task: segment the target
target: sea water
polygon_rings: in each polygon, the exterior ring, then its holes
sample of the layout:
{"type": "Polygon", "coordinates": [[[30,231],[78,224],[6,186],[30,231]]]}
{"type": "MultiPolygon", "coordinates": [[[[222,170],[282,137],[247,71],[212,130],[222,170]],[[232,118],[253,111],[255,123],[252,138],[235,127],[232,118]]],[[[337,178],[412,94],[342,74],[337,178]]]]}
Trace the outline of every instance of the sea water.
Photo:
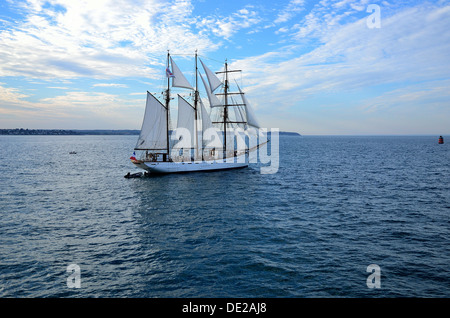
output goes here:
{"type": "Polygon", "coordinates": [[[129,159],[138,136],[0,136],[0,297],[332,297],[450,297],[450,148],[448,144],[438,145],[436,136],[281,136],[279,140],[279,170],[273,174],[261,174],[257,163],[245,169],[125,179],[124,174],[138,171],[129,159]]]}

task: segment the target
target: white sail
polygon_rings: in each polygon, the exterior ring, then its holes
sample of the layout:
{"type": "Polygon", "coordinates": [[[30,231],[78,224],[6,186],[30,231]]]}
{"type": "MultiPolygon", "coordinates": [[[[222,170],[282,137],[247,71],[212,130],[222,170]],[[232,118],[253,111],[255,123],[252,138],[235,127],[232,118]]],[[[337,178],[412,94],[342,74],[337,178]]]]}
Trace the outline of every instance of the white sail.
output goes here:
{"type": "Polygon", "coordinates": [[[147,92],[147,99],[145,113],[140,135],[135,148],[137,150],[167,150],[167,110],[164,105],[159,102],[153,95],[147,92]]]}
{"type": "MultiPolygon", "coordinates": [[[[247,156],[250,155],[250,150],[257,150],[260,144],[256,142],[252,149],[246,148],[246,139],[251,136],[260,141],[256,133],[248,134],[248,130],[255,130],[259,125],[242,92],[240,92],[245,105],[234,102],[232,96],[227,96],[228,90],[224,91],[227,102],[233,101],[233,110],[227,108],[214,92],[223,84],[215,74],[202,62],[203,67],[207,78],[201,77],[206,90],[211,107],[209,107],[198,97],[197,84],[198,72],[196,76],[196,81],[194,86],[187,80],[168,53],[168,63],[172,66],[166,65],[166,75],[172,82],[168,81],[172,86],[190,89],[195,91],[195,108],[185,99],[178,95],[178,106],[177,127],[171,135],[172,140],[168,140],[169,126],[169,105],[164,105],[148,92],[144,118],[140,135],[135,150],[155,150],[151,152],[145,152],[138,161],[134,156],[130,157],[133,164],[140,168],[153,173],[175,173],[193,171],[234,169],[248,166],[247,156]],[[226,137],[223,130],[219,129],[219,126],[226,131],[226,137]],[[166,151],[170,151],[169,155],[165,155],[166,151]],[[227,114],[227,118],[220,119],[227,114]],[[216,114],[220,118],[215,118],[216,114]]],[[[166,101],[170,102],[170,86],[167,86],[166,101]]],[[[225,77],[228,82],[228,74],[227,63],[225,63],[225,77]]],[[[196,55],[196,69],[197,67],[197,53],[196,55]]]]}
{"type": "Polygon", "coordinates": [[[226,146],[225,144],[226,150],[226,157],[231,157],[234,155],[235,145],[235,132],[233,128],[228,124],[227,123],[226,138],[226,146]]]}
{"type": "Polygon", "coordinates": [[[172,71],[173,75],[172,80],[172,86],[175,87],[179,87],[183,88],[194,89],[190,84],[178,67],[174,62],[172,58],[170,58],[172,66],[172,71]]]}
{"type": "Polygon", "coordinates": [[[223,144],[217,142],[220,142],[220,138],[215,127],[214,127],[206,109],[202,101],[200,100],[201,111],[202,127],[202,144],[203,148],[211,147],[216,148],[221,148],[223,144]]]}
{"type": "Polygon", "coordinates": [[[185,139],[182,144],[184,148],[194,148],[195,144],[194,145],[195,127],[195,110],[185,99],[178,95],[178,110],[177,129],[180,128],[185,129],[186,134],[189,133],[189,139],[185,139]]]}
{"type": "Polygon", "coordinates": [[[203,83],[210,103],[210,107],[216,107],[223,106],[221,101],[219,100],[215,94],[211,92],[210,87],[205,81],[203,78],[203,76],[199,73],[203,83]]]}
{"type": "Polygon", "coordinates": [[[204,131],[212,127],[213,127],[212,122],[204,105],[201,99],[199,101],[201,112],[202,127],[202,131],[204,131]]]}
{"type": "Polygon", "coordinates": [[[240,87],[237,85],[240,92],[240,93],[242,100],[245,105],[247,117],[247,124],[254,127],[259,128],[260,126],[257,120],[252,108],[246,98],[240,87]]]}
{"type": "Polygon", "coordinates": [[[239,122],[235,125],[238,127],[242,127],[244,126],[243,122],[245,122],[244,116],[243,115],[241,111],[241,107],[239,106],[235,106],[231,107],[233,108],[235,116],[236,122],[239,122]]]}
{"type": "Polygon", "coordinates": [[[200,59],[200,61],[204,69],[207,76],[210,88],[211,93],[212,92],[220,86],[224,84],[222,82],[215,74],[215,73],[210,70],[200,59]]]}

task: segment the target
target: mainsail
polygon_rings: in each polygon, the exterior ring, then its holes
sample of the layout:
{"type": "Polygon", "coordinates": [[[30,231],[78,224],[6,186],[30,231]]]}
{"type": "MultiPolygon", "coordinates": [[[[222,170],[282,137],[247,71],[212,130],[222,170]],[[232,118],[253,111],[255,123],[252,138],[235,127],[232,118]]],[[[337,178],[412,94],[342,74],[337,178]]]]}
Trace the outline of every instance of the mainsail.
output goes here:
{"type": "Polygon", "coordinates": [[[194,148],[195,144],[194,145],[195,127],[195,111],[194,107],[187,102],[184,98],[178,95],[178,110],[177,129],[183,129],[187,130],[178,132],[186,137],[187,133],[189,133],[190,139],[188,140],[183,140],[181,144],[183,145],[182,148],[194,148]]]}
{"type": "Polygon", "coordinates": [[[200,100],[201,115],[202,127],[202,145],[203,149],[208,148],[218,148],[216,149],[222,148],[222,143],[220,142],[220,138],[215,127],[213,125],[210,117],[202,101],[200,100]]]}
{"type": "Polygon", "coordinates": [[[135,150],[167,150],[167,133],[166,135],[167,127],[166,114],[167,110],[165,106],[158,101],[153,95],[147,92],[147,99],[145,113],[139,138],[135,147],[135,150]]]}

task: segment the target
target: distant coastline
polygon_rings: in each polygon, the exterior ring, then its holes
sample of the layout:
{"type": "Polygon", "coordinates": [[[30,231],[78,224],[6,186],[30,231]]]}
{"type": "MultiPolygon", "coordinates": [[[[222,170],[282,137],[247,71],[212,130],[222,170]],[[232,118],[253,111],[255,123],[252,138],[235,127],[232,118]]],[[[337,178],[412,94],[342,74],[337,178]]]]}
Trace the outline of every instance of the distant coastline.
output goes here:
{"type": "MultiPolygon", "coordinates": [[[[14,129],[0,129],[0,135],[139,135],[140,130],[72,130],[50,129],[29,129],[18,128],[14,129]]],[[[280,131],[279,135],[302,136],[298,133],[294,132],[288,132],[280,131]]]]}
{"type": "Polygon", "coordinates": [[[0,129],[0,135],[138,135],[140,131],[138,130],[73,130],[51,129],[28,129],[18,128],[16,129],[0,129]]]}

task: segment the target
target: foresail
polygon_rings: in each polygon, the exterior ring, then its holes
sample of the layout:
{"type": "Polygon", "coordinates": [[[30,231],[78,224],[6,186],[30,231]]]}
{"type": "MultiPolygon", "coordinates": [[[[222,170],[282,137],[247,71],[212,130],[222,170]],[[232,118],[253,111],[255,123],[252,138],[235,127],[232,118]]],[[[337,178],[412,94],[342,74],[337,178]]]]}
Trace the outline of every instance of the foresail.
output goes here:
{"type": "Polygon", "coordinates": [[[209,85],[207,84],[203,78],[203,77],[200,73],[200,76],[204,85],[208,98],[208,99],[210,103],[210,107],[216,107],[223,106],[222,103],[217,97],[211,90],[209,85]]]}
{"type": "Polygon", "coordinates": [[[205,71],[209,83],[210,91],[213,92],[220,86],[223,85],[222,81],[216,76],[214,72],[213,72],[203,63],[201,59],[200,60],[200,61],[205,71]]]}
{"type": "Polygon", "coordinates": [[[135,150],[167,150],[167,124],[166,115],[167,109],[151,94],[147,91],[147,99],[145,112],[140,134],[136,145],[135,150]]]}
{"type": "Polygon", "coordinates": [[[171,76],[172,78],[172,86],[174,87],[178,87],[190,89],[194,89],[190,84],[173,60],[174,59],[170,58],[172,66],[172,72],[173,76],[171,76]]]}

